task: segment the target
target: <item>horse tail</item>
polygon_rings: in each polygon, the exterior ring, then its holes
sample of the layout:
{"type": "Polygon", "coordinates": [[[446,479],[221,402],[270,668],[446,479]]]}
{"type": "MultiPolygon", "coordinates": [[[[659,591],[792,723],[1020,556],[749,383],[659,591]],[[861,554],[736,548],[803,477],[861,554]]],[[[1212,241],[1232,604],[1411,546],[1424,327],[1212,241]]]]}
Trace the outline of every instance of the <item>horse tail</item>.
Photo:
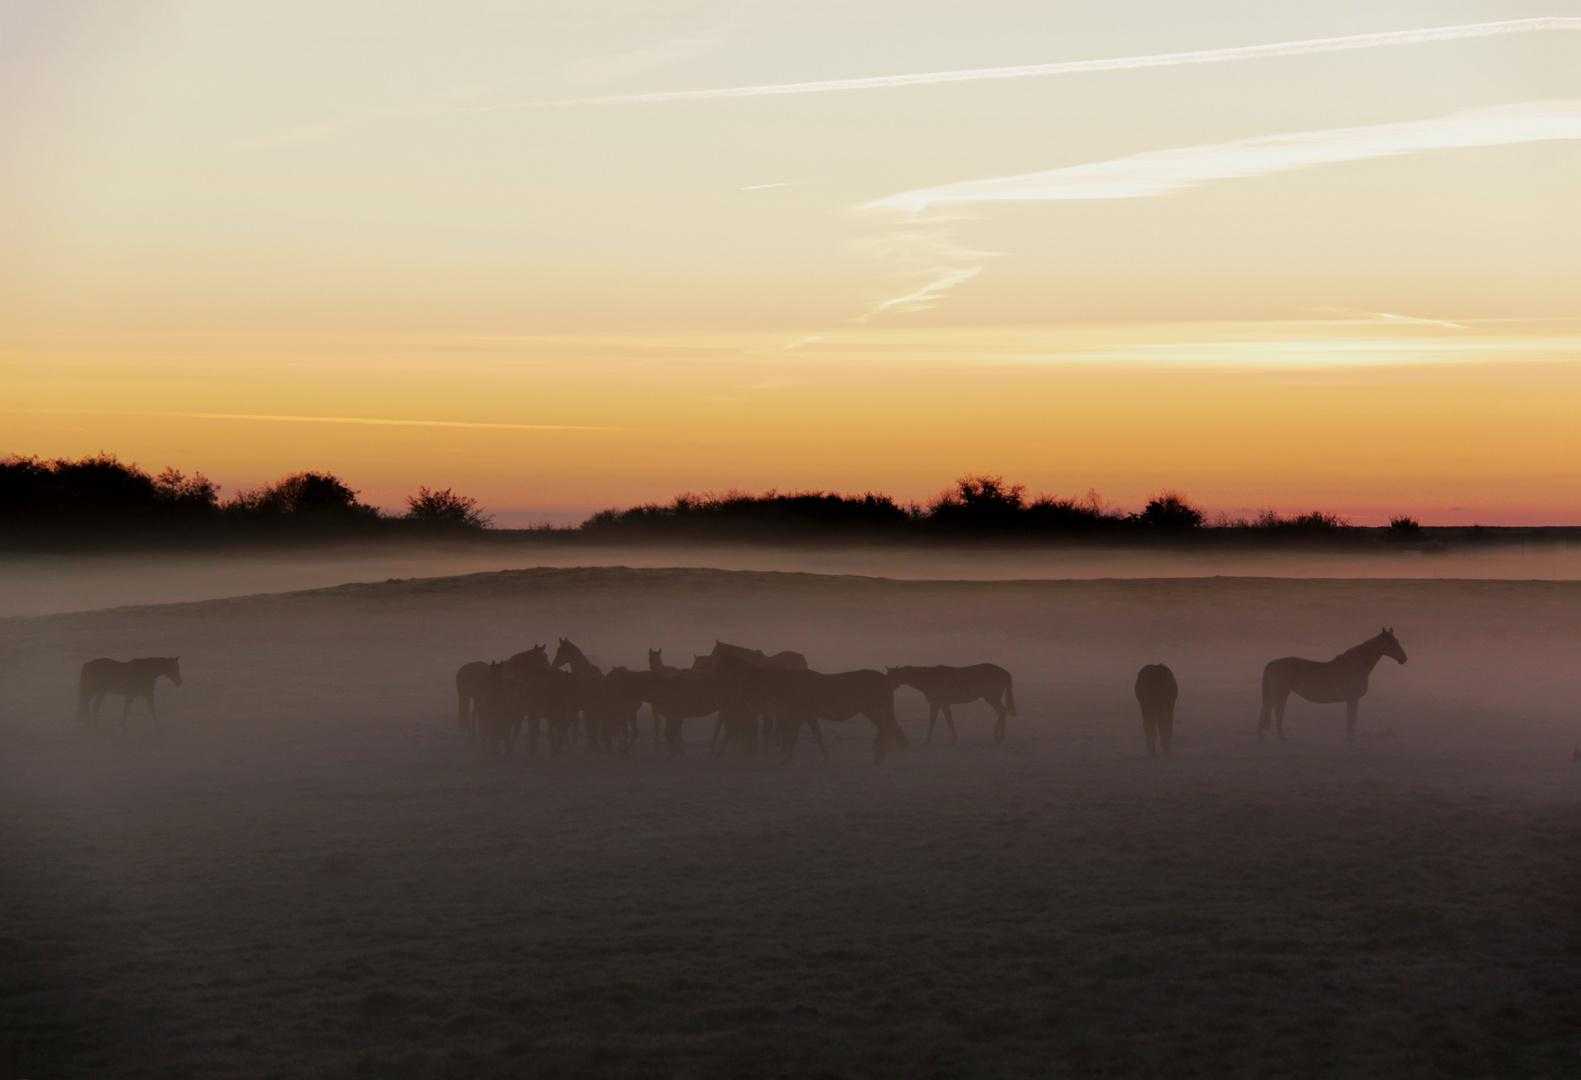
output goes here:
{"type": "Polygon", "coordinates": [[[1018,715],[1013,692],[1013,679],[1007,671],[1004,701],[1009,715],[1014,716],[1018,715]]]}

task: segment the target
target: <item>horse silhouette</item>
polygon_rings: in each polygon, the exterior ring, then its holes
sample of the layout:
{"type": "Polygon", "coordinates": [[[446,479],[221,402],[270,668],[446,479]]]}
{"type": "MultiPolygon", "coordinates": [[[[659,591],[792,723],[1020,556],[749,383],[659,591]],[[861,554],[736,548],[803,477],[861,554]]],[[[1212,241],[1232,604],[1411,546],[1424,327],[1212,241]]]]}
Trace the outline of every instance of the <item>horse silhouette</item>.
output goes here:
{"type": "Polygon", "coordinates": [[[791,670],[809,670],[807,658],[802,654],[787,650],[771,655],[756,649],[721,642],[716,639],[714,648],[709,654],[700,656],[694,655],[693,670],[712,671],[717,668],[721,657],[728,656],[752,667],[791,670]]]}
{"type": "Polygon", "coordinates": [[[491,663],[483,661],[474,661],[463,664],[458,670],[455,677],[455,687],[458,697],[458,729],[464,734],[471,734],[476,726],[479,700],[487,690],[491,663]]]}
{"type": "Polygon", "coordinates": [[[1141,708],[1144,732],[1149,756],[1155,755],[1155,741],[1159,744],[1164,756],[1169,756],[1171,752],[1174,709],[1178,695],[1178,685],[1172,671],[1164,664],[1149,664],[1140,669],[1135,682],[1134,692],[1141,708]]]}
{"type": "Polygon", "coordinates": [[[1011,674],[996,664],[985,663],[958,667],[944,665],[885,668],[892,689],[910,685],[924,694],[930,709],[929,724],[924,746],[931,742],[938,717],[942,711],[954,745],[958,741],[950,706],[983,700],[995,710],[997,718],[994,734],[995,743],[1004,743],[1006,735],[1007,716],[1017,715],[1011,674]]]}
{"type": "Polygon", "coordinates": [[[100,657],[84,663],[79,676],[79,700],[76,719],[97,729],[100,704],[108,693],[125,698],[121,725],[125,729],[132,701],[141,696],[147,703],[156,728],[158,723],[154,700],[154,685],[160,676],[168,677],[177,687],[182,684],[177,657],[148,657],[123,662],[100,657]]]}
{"type": "Polygon", "coordinates": [[[719,658],[718,676],[722,685],[722,706],[734,712],[772,712],[782,717],[778,735],[785,759],[791,758],[802,725],[810,728],[826,761],[830,757],[819,728],[819,721],[844,721],[862,714],[877,729],[873,746],[875,762],[881,764],[890,748],[903,749],[910,744],[894,713],[892,686],[886,673],[868,669],[834,673],[788,668],[751,666],[738,656],[725,654],[719,658]]]}
{"type": "Polygon", "coordinates": [[[1408,658],[1390,628],[1383,628],[1379,634],[1325,662],[1287,656],[1270,662],[1265,666],[1262,679],[1262,703],[1258,726],[1259,737],[1270,725],[1270,718],[1276,726],[1279,738],[1284,739],[1282,721],[1288,698],[1292,692],[1311,702],[1326,704],[1344,702],[1347,707],[1347,739],[1354,739],[1359,698],[1366,694],[1372,670],[1383,656],[1388,656],[1400,664],[1405,664],[1408,658]]]}

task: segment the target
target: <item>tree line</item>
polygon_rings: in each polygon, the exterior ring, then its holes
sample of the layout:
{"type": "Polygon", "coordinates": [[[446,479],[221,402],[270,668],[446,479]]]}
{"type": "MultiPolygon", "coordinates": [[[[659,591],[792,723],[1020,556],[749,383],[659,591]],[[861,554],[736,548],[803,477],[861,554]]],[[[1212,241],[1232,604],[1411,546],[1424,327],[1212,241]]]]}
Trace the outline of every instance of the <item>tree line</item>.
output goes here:
{"type": "Polygon", "coordinates": [[[300,472],[222,500],[220,487],[200,472],[189,476],[171,467],[155,476],[106,452],[76,460],[15,456],[0,460],[0,523],[13,527],[87,531],[141,526],[264,532],[351,533],[375,531],[395,526],[430,530],[476,530],[490,524],[475,500],[449,489],[433,490],[423,487],[406,500],[406,513],[390,514],[360,501],[358,492],[331,472],[300,472]]]}
{"type": "MultiPolygon", "coordinates": [[[[1081,497],[1029,496],[1024,485],[1008,483],[1000,476],[964,476],[926,504],[901,503],[879,492],[850,495],[819,491],[679,495],[668,503],[602,510],[572,528],[535,528],[534,533],[609,539],[742,539],[1043,537],[1182,537],[1207,531],[1265,537],[1332,538],[1373,532],[1354,528],[1346,519],[1323,511],[1284,516],[1269,509],[1251,517],[1211,516],[1181,493],[1168,489],[1149,499],[1140,511],[1127,511],[1108,504],[1093,490],[1081,497]]],[[[360,501],[358,492],[333,473],[309,470],[222,500],[220,487],[199,472],[189,476],[171,467],[156,475],[103,452],[79,459],[0,458],[0,525],[12,531],[100,533],[141,529],[175,534],[208,532],[274,535],[372,534],[382,532],[474,533],[492,526],[475,499],[449,489],[420,488],[407,498],[404,512],[390,513],[360,501]]],[[[1408,542],[1421,534],[1417,522],[1404,516],[1392,520],[1387,537],[1408,542]]]]}

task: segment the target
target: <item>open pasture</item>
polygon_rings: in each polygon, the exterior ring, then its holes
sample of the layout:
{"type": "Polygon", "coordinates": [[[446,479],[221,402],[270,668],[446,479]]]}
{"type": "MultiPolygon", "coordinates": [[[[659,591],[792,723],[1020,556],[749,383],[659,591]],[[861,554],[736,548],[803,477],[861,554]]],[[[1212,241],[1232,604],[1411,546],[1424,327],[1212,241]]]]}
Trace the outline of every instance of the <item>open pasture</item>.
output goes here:
{"type": "Polygon", "coordinates": [[[1581,770],[1581,583],[1510,581],[1199,579],[955,582],[714,571],[599,569],[518,571],[0,621],[0,1076],[321,1077],[1575,1076],[1581,1073],[1581,770]],[[900,690],[895,704],[914,745],[874,766],[866,721],[825,725],[833,761],[711,758],[708,722],[690,722],[680,757],[655,748],[647,722],[629,756],[485,757],[456,731],[455,669],[570,636],[600,663],[644,667],[648,647],[679,663],[722,640],[805,653],[815,669],[996,662],[1013,673],[1019,713],[997,746],[987,705],[957,708],[960,744],[919,745],[928,713],[919,693],[900,690]],[[1261,665],[1278,656],[1330,657],[1391,625],[1411,659],[1378,666],[1351,745],[1344,740],[1344,707],[1290,703],[1286,743],[1256,737],[1261,665]],[[73,723],[77,667],[96,656],[180,655],[184,686],[158,685],[161,729],[136,705],[124,734],[114,707],[97,735],[73,723]],[[1164,661],[1180,679],[1173,758],[1148,758],[1132,686],[1140,666],[1164,661]]]}

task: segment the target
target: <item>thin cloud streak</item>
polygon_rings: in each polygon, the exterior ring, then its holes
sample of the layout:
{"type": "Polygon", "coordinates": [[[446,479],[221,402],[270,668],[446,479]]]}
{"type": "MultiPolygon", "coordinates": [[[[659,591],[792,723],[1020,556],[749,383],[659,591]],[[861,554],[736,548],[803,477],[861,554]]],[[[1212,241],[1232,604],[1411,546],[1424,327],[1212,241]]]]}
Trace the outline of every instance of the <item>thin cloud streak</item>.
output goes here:
{"type": "Polygon", "coordinates": [[[564,106],[709,100],[895,88],[961,82],[1013,79],[1264,59],[1417,44],[1423,44],[1546,31],[1581,30],[1581,17],[1539,17],[1413,30],[1374,33],[1208,50],[1031,65],[973,69],[793,83],[604,96],[572,99],[464,107],[435,111],[456,112],[479,112],[564,106]]]}
{"type": "Polygon", "coordinates": [[[621,427],[580,425],[525,424],[326,416],[125,410],[24,408],[0,408],[0,412],[36,415],[78,415],[144,417],[154,418],[336,424],[405,427],[547,431],[608,431],[629,430],[621,427]]]}
{"type": "Polygon", "coordinates": [[[899,193],[864,205],[862,210],[898,210],[913,216],[933,207],[1004,201],[1081,200],[1155,197],[1185,190],[1213,181],[1261,176],[1326,164],[1404,155],[1431,150],[1502,145],[1581,138],[1581,99],[1529,102],[1462,112],[1427,120],[1283,134],[1208,145],[1142,153],[1118,159],[1013,176],[963,182],[899,193]]]}

